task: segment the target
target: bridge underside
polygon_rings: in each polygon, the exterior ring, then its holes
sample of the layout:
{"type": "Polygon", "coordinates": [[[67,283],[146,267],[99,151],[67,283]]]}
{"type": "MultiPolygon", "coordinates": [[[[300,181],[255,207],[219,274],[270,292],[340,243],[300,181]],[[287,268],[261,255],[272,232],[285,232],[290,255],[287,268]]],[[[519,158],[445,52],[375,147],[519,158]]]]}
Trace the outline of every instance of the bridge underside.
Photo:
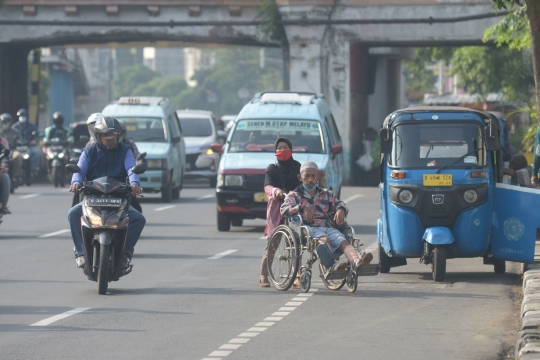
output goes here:
{"type": "MultiPolygon", "coordinates": [[[[362,0],[348,1],[357,5],[293,5],[280,0],[278,4],[289,45],[289,78],[291,90],[319,92],[324,94],[331,107],[343,139],[347,182],[351,184],[357,183],[358,169],[355,162],[361,152],[361,133],[369,126],[378,128],[387,114],[403,106],[402,59],[414,56],[407,47],[476,45],[480,44],[484,30],[497,21],[488,1],[470,0],[467,5],[441,5],[433,0],[415,0],[419,5],[401,6],[399,1],[384,0],[377,2],[385,5],[369,5],[374,1],[362,0]]],[[[149,18],[146,6],[123,7],[115,17],[104,16],[104,6],[84,6],[75,17],[66,15],[65,6],[41,6],[34,16],[22,16],[22,7],[5,5],[0,13],[0,112],[15,112],[18,108],[27,106],[26,83],[27,74],[26,61],[28,52],[33,48],[57,45],[90,45],[119,46],[133,42],[156,46],[169,44],[200,44],[206,46],[278,46],[277,42],[269,43],[261,41],[256,27],[258,7],[243,7],[240,15],[232,18],[228,6],[209,6],[196,17],[191,16],[184,6],[160,6],[160,14],[149,18]]]]}

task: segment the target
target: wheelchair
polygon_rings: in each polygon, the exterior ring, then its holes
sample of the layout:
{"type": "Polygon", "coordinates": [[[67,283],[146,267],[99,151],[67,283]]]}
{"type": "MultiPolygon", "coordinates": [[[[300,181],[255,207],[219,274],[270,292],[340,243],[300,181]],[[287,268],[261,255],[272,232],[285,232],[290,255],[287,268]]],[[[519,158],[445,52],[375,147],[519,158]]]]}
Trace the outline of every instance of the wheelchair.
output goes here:
{"type": "MultiPolygon", "coordinates": [[[[312,271],[313,264],[318,261],[320,276],[325,286],[331,290],[339,290],[346,284],[349,292],[354,293],[357,288],[359,275],[366,276],[378,275],[379,271],[379,265],[366,264],[355,271],[350,263],[347,269],[330,271],[319,259],[316,249],[319,244],[319,238],[313,237],[311,227],[303,224],[301,216],[294,216],[285,219],[284,223],[278,226],[272,234],[268,248],[268,269],[269,279],[274,288],[281,291],[286,291],[291,287],[295,279],[299,277],[301,291],[307,293],[311,287],[312,271]],[[307,255],[306,265],[300,265],[305,251],[307,255]]],[[[345,223],[338,229],[345,235],[346,239],[356,250],[360,255],[360,239],[356,238],[354,229],[345,223]]]]}

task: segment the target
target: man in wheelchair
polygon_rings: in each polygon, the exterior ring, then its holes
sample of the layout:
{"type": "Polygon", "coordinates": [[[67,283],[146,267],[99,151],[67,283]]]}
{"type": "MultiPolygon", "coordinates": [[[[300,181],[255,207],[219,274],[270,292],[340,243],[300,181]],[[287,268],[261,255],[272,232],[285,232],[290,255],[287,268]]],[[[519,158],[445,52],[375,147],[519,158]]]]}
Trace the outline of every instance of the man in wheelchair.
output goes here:
{"type": "Polygon", "coordinates": [[[317,164],[311,161],[307,161],[301,166],[299,178],[302,184],[286,196],[280,210],[282,217],[288,217],[300,214],[304,222],[312,227],[312,235],[320,241],[317,250],[317,254],[322,264],[334,270],[341,270],[348,267],[348,263],[340,263],[335,260],[343,253],[355,270],[370,263],[373,258],[373,254],[361,252],[360,258],[355,248],[347,241],[345,235],[336,228],[344,224],[348,210],[344,202],[338,199],[332,191],[318,186],[319,172],[317,164]]]}

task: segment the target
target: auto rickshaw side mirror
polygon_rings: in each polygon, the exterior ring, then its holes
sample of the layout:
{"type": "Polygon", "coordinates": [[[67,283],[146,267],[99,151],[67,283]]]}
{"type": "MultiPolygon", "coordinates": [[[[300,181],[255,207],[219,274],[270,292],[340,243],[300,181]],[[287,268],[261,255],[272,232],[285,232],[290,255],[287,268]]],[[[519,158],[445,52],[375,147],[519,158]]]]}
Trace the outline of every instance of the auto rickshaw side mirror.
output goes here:
{"type": "Polygon", "coordinates": [[[386,154],[387,154],[391,153],[392,149],[392,130],[387,128],[382,128],[380,131],[380,152],[386,154]]]}
{"type": "Polygon", "coordinates": [[[484,134],[485,142],[487,150],[491,152],[500,150],[501,147],[500,142],[500,130],[495,128],[491,125],[484,127],[484,134]]]}

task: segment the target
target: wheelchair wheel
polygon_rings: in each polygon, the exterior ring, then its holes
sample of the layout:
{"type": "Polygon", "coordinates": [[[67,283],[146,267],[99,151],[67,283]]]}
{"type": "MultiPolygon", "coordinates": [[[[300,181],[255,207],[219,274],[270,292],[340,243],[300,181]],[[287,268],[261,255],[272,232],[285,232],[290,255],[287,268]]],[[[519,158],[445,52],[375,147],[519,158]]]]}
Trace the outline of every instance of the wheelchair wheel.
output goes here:
{"type": "Polygon", "coordinates": [[[352,271],[345,277],[346,281],[348,290],[350,293],[354,293],[356,291],[358,282],[358,277],[356,271],[352,271]]]}
{"type": "Polygon", "coordinates": [[[327,270],[327,268],[319,262],[319,267],[322,280],[326,287],[330,290],[339,290],[344,286],[346,282],[346,278],[333,280],[325,279],[323,275],[327,270]]]}
{"type": "Polygon", "coordinates": [[[300,288],[302,292],[306,293],[309,291],[311,284],[311,271],[309,270],[304,270],[301,275],[300,278],[300,288]]]}
{"type": "Polygon", "coordinates": [[[268,267],[269,279],[272,284],[277,290],[284,291],[288,290],[292,285],[296,277],[299,266],[299,246],[297,238],[290,228],[284,225],[280,225],[274,231],[268,245],[268,267]]]}

